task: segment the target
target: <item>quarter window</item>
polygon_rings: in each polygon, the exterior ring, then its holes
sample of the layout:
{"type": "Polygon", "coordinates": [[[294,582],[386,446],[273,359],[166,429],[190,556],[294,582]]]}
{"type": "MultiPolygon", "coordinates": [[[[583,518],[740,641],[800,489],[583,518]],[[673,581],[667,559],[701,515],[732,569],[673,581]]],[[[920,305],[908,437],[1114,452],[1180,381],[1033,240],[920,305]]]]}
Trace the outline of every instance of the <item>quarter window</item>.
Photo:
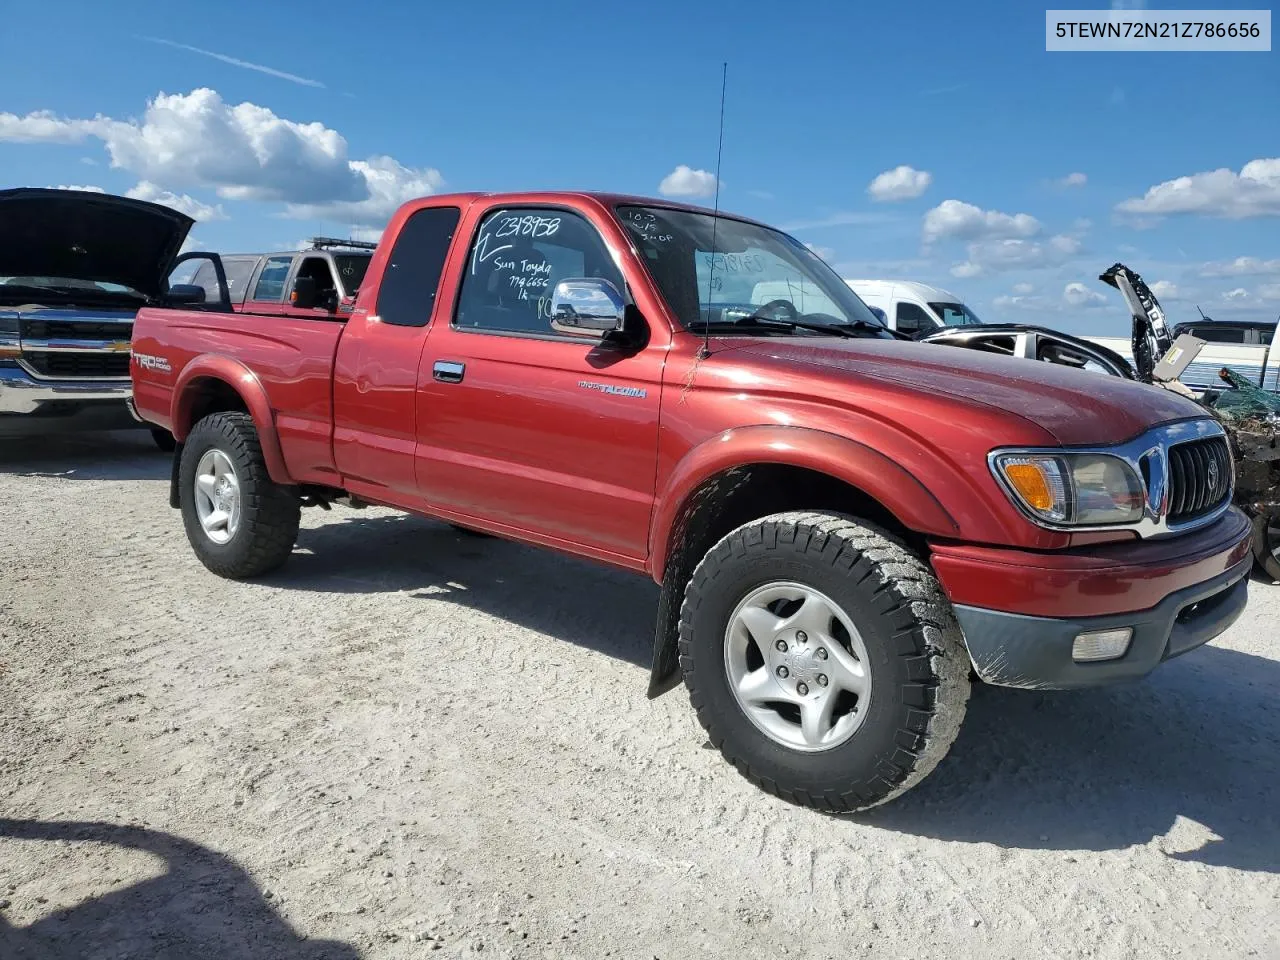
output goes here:
{"type": "Polygon", "coordinates": [[[440,279],[460,214],[459,207],[428,207],[416,211],[406,220],[397,237],[378,288],[377,313],[384,323],[403,326],[424,326],[431,320],[440,279]]]}
{"type": "Polygon", "coordinates": [[[595,228],[584,218],[567,210],[516,208],[495,210],[481,221],[467,262],[456,311],[455,326],[464,329],[552,335],[550,301],[557,282],[567,278],[592,278],[609,280],[621,293],[624,288],[622,276],[595,228]]]}
{"type": "Polygon", "coordinates": [[[268,258],[256,283],[252,299],[256,301],[279,301],[283,299],[285,283],[293,260],[292,256],[268,258]]]}

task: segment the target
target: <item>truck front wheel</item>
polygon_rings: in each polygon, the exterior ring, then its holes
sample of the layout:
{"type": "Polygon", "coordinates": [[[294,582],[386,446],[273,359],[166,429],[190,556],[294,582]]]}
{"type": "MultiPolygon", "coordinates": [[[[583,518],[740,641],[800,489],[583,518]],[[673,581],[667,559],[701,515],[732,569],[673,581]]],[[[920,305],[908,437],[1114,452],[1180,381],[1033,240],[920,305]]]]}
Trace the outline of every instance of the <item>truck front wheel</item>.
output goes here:
{"type": "Polygon", "coordinates": [[[713,743],[740,772],[758,786],[788,801],[829,811],[852,812],[889,801],[925,777],[943,757],[959,732],[970,690],[969,663],[954,614],[935,577],[921,561],[879,529],[842,515],[786,512],[735,529],[711,549],[693,573],[681,611],[679,647],[683,677],[699,719],[713,743]]]}
{"type": "Polygon", "coordinates": [[[281,566],[290,555],[299,529],[300,503],[297,497],[270,479],[251,417],[241,412],[214,413],[198,422],[184,443],[179,468],[179,497],[185,530],[198,559],[215,574],[234,579],[258,576],[281,566]]]}

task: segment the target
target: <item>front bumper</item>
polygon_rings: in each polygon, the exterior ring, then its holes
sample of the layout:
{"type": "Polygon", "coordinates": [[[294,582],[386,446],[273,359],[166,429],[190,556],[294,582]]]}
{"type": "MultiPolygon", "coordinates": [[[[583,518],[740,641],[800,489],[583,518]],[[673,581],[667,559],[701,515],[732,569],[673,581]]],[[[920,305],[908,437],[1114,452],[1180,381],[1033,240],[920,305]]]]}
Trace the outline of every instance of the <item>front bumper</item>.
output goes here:
{"type": "Polygon", "coordinates": [[[127,402],[131,395],[131,383],[127,381],[38,380],[18,365],[0,364],[0,435],[19,435],[63,429],[108,429],[138,425],[128,411],[127,402]]]}
{"type": "Polygon", "coordinates": [[[1252,558],[1247,559],[1207,582],[1175,591],[1154,607],[1140,612],[1069,618],[1034,617],[969,606],[954,607],[975,669],[984,681],[995,685],[1036,689],[1068,689],[1101,685],[1140,678],[1164,661],[1196,648],[1223,633],[1245,609],[1252,558]],[[1133,634],[1125,654],[1117,659],[1080,663],[1073,659],[1073,641],[1081,632],[1131,627],[1133,634]]]}
{"type": "Polygon", "coordinates": [[[1163,661],[1211,640],[1228,628],[1244,608],[1252,559],[1250,521],[1234,507],[1205,529],[1176,538],[1124,542],[1066,551],[1038,553],[968,545],[940,544],[933,547],[932,563],[956,611],[976,671],[986,681],[1000,685],[1036,688],[1067,688],[1096,685],[1140,677],[1163,661]],[[1116,660],[1077,663],[1072,656],[1073,641],[1080,632],[1132,627],[1134,633],[1126,653],[1116,660]]]}

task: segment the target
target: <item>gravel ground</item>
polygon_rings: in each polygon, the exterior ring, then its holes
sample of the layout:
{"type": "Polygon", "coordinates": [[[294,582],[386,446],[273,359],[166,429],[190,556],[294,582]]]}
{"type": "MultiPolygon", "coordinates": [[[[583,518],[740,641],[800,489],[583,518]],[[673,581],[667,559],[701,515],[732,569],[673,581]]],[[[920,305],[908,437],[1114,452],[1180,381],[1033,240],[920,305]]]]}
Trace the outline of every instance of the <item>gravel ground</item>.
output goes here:
{"type": "Polygon", "coordinates": [[[1130,687],[1065,695],[978,689],[960,740],[934,775],[890,808],[839,819],[792,807],[756,791],[710,750],[681,691],[651,703],[644,696],[656,588],[645,580],[379,510],[306,511],[297,553],[282,572],[252,585],[220,581],[198,565],[167,502],[167,461],[143,434],[0,445],[0,958],[396,958],[429,956],[686,958],[853,958],[1280,957],[1280,625],[1280,587],[1255,580],[1248,612],[1226,636],[1130,687]]]}

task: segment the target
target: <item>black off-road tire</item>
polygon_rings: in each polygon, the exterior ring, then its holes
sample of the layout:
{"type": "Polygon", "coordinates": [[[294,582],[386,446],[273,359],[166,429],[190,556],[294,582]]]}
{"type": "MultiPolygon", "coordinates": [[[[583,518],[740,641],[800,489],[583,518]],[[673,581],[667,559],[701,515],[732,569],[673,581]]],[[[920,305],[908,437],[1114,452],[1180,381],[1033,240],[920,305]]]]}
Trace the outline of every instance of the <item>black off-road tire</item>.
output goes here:
{"type": "Polygon", "coordinates": [[[176,449],[176,440],[171,432],[158,427],[151,427],[149,431],[158,449],[163,452],[170,453],[176,449]]]}
{"type": "Polygon", "coordinates": [[[197,423],[184,443],[179,468],[179,498],[185,530],[195,553],[204,566],[217,575],[232,579],[241,579],[259,576],[280,567],[290,556],[298,534],[301,507],[300,500],[290,489],[274,483],[269,477],[257,433],[250,416],[240,412],[223,412],[210,415],[197,423]],[[230,541],[220,544],[213,541],[205,532],[196,509],[194,485],[197,468],[204,454],[215,447],[232,462],[240,487],[240,522],[230,541]]]}
{"type": "Polygon", "coordinates": [[[767,517],[736,529],[715,545],[697,567],[685,592],[679,627],[680,665],[694,708],[712,743],[749,781],[786,801],[831,812],[858,812],[892,800],[928,775],[947,752],[960,730],[970,692],[970,663],[954,613],[939,584],[927,566],[884,531],[854,518],[826,513],[791,512],[767,517]],[[725,633],[734,609],[752,590],[775,581],[797,581],[824,593],[841,607],[858,630],[866,649],[871,680],[868,713],[850,739],[829,749],[814,753],[790,748],[769,737],[750,720],[732,692],[725,662],[725,633]]]}

